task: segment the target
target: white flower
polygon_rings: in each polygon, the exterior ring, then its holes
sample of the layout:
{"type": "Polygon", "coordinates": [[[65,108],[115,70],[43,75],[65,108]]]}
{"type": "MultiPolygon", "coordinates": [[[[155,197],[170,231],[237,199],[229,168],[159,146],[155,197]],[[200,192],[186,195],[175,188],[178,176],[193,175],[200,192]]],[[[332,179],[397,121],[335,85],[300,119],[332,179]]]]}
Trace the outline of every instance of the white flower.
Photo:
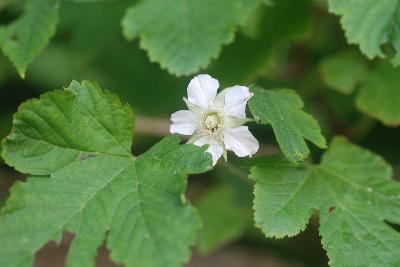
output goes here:
{"type": "Polygon", "coordinates": [[[259,144],[256,138],[252,135],[247,126],[241,126],[249,121],[246,117],[245,113],[247,102],[253,95],[246,86],[234,86],[221,91],[217,96],[217,91],[219,87],[219,81],[208,75],[203,74],[193,78],[187,87],[188,99],[184,98],[189,110],[181,110],[176,112],[171,115],[171,121],[170,132],[185,135],[193,135],[188,142],[198,146],[209,145],[208,151],[212,156],[214,166],[223,154],[226,161],[227,155],[227,150],[233,151],[239,157],[251,156],[257,152],[259,148],[259,144]]]}

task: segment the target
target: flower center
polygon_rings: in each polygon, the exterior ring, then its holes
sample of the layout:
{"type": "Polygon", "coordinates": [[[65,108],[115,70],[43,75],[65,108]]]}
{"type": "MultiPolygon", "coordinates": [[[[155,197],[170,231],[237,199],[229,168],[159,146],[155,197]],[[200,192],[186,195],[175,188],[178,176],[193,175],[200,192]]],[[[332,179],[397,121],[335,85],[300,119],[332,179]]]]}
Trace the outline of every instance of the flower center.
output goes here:
{"type": "Polygon", "coordinates": [[[204,127],[208,134],[213,134],[221,129],[222,120],[220,116],[217,112],[210,112],[206,114],[204,118],[204,127]]]}

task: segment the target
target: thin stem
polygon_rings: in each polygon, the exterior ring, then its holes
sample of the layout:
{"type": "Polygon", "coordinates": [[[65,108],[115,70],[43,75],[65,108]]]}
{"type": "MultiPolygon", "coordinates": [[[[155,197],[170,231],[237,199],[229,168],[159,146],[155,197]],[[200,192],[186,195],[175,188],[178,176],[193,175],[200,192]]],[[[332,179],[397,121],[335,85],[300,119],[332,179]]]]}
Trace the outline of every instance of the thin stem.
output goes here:
{"type": "Polygon", "coordinates": [[[248,172],[244,171],[243,169],[239,168],[238,167],[234,165],[229,162],[224,162],[226,163],[222,165],[228,172],[242,179],[248,183],[252,185],[253,184],[249,178],[248,177],[248,172]]]}

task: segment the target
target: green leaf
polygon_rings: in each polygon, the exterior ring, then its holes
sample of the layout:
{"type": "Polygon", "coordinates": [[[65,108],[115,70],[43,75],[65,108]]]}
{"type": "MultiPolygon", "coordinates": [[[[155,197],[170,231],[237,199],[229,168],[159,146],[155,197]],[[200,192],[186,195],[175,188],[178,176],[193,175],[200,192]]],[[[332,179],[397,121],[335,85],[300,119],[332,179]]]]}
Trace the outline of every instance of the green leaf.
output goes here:
{"type": "Polygon", "coordinates": [[[78,3],[69,2],[63,3],[60,9],[60,23],[59,28],[61,32],[68,32],[69,36],[68,40],[73,47],[75,52],[77,50],[93,58],[98,57],[97,53],[105,54],[99,51],[106,48],[110,52],[110,46],[113,46],[116,40],[126,43],[120,36],[121,34],[121,19],[127,8],[131,5],[130,1],[109,0],[97,1],[96,5],[87,1],[78,3]],[[108,13],[105,18],[104,13],[108,13]]]}
{"type": "Polygon", "coordinates": [[[358,44],[362,52],[370,59],[377,57],[385,58],[386,56],[382,51],[381,46],[388,43],[392,46],[396,53],[392,61],[395,65],[400,65],[400,28],[397,26],[400,22],[400,0],[383,0],[379,1],[371,0],[329,0],[329,8],[330,12],[341,16],[341,24],[345,31],[348,42],[352,44],[358,44]]]}
{"type": "MultiPolygon", "coordinates": [[[[4,204],[6,200],[8,195],[4,192],[0,191],[0,210],[4,204]]],[[[1,177],[1,179],[6,179],[6,177],[1,177]]]]}
{"type": "Polygon", "coordinates": [[[322,62],[320,66],[320,71],[323,82],[329,87],[338,91],[344,94],[349,94],[353,92],[356,86],[359,82],[365,78],[367,70],[366,69],[365,63],[360,56],[352,51],[346,51],[336,55],[325,58],[322,62]]]}
{"type": "Polygon", "coordinates": [[[400,68],[394,68],[390,65],[386,63],[381,63],[372,71],[371,71],[362,84],[359,94],[356,100],[357,107],[365,113],[381,121],[386,125],[395,126],[400,125],[400,68]]]}
{"type": "Polygon", "coordinates": [[[25,13],[19,18],[17,20],[6,26],[0,27],[0,46],[3,52],[11,61],[15,66],[21,77],[24,79],[26,68],[43,49],[55,33],[58,20],[58,15],[57,11],[58,7],[58,0],[32,0],[30,1],[26,1],[25,13]]]}
{"type": "Polygon", "coordinates": [[[321,76],[324,83],[329,87],[345,94],[352,93],[359,86],[359,91],[356,97],[356,104],[359,110],[368,115],[380,121],[389,126],[395,126],[400,125],[400,69],[392,66],[388,63],[380,62],[369,70],[362,58],[350,52],[344,52],[326,59],[322,61],[320,68],[321,76]]]}
{"type": "Polygon", "coordinates": [[[233,41],[236,27],[243,22],[257,1],[253,0],[248,1],[242,0],[205,0],[201,1],[195,0],[143,0],[129,8],[122,22],[123,32],[126,38],[130,40],[139,37],[141,47],[147,50],[151,61],[157,62],[171,73],[178,75],[187,75],[207,66],[212,58],[217,57],[223,45],[233,41]]]}
{"type": "Polygon", "coordinates": [[[196,205],[199,211],[203,223],[203,227],[199,234],[199,241],[198,248],[201,253],[207,253],[239,238],[250,228],[253,222],[251,216],[251,208],[246,207],[237,203],[234,189],[230,187],[220,185],[210,190],[203,195],[196,205]]]}
{"type": "Polygon", "coordinates": [[[214,75],[219,78],[220,83],[230,87],[233,84],[248,84],[253,82],[259,76],[263,76],[270,63],[275,46],[282,50],[282,46],[287,46],[289,42],[303,41],[308,36],[312,29],[313,23],[313,17],[311,13],[312,7],[312,2],[308,0],[301,1],[281,0],[268,7],[257,7],[249,17],[250,22],[248,22],[238,35],[233,43],[224,48],[218,59],[211,64],[207,72],[214,75]],[[289,21],[287,17],[291,18],[289,21]]]}
{"type": "Polygon", "coordinates": [[[105,2],[116,2],[119,0],[63,0],[61,1],[68,2],[83,3],[90,3],[105,2]]]}
{"type": "Polygon", "coordinates": [[[293,161],[299,161],[307,157],[310,152],[305,140],[309,140],[320,148],[326,148],[326,141],[322,134],[317,121],[310,115],[302,110],[304,105],[301,99],[296,92],[290,89],[266,90],[257,86],[252,86],[251,90],[255,93],[249,102],[250,110],[256,120],[260,123],[267,124],[271,124],[283,153],[287,158],[293,161]]]}
{"type": "Polygon", "coordinates": [[[23,103],[14,117],[13,130],[3,142],[3,157],[6,163],[20,171],[31,175],[27,182],[15,184],[11,195],[0,215],[0,242],[3,246],[0,252],[0,266],[12,267],[30,266],[35,252],[49,240],[58,240],[64,230],[76,234],[67,259],[67,267],[93,266],[97,251],[105,240],[113,260],[126,266],[181,266],[190,256],[189,248],[195,241],[195,234],[200,225],[196,211],[186,203],[184,194],[187,174],[203,172],[211,167],[211,157],[204,149],[191,145],[179,145],[180,139],[176,136],[167,137],[139,157],[132,157],[131,150],[133,131],[133,115],[129,106],[122,104],[116,96],[90,82],[73,82],[69,88],[43,94],[41,98],[23,103]]]}
{"type": "Polygon", "coordinates": [[[323,247],[327,250],[330,266],[400,266],[400,234],[384,221],[400,224],[400,183],[390,180],[393,174],[389,165],[379,156],[352,144],[343,138],[336,138],[332,143],[328,151],[324,155],[320,165],[295,165],[281,159],[271,157],[259,158],[253,162],[255,166],[251,170],[251,177],[255,182],[255,200],[254,204],[256,224],[262,229],[266,236],[279,238],[296,235],[305,228],[314,210],[318,210],[320,217],[320,231],[323,247]]]}

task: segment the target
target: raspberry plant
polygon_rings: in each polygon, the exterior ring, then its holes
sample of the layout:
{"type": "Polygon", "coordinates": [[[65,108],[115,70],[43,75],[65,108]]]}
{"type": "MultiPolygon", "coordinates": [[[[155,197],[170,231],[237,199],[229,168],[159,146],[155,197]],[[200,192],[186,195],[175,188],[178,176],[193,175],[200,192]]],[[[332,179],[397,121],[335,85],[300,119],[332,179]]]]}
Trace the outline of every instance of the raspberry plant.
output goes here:
{"type": "Polygon", "coordinates": [[[74,234],[64,265],[68,267],[94,267],[101,247],[107,248],[111,261],[126,267],[179,267],[190,261],[193,248],[199,253],[207,254],[244,237],[261,243],[305,234],[307,227],[317,229],[329,266],[400,266],[400,185],[398,181],[400,121],[399,19],[400,5],[398,0],[300,0],[180,0],[27,0],[0,2],[0,90],[1,94],[0,124],[2,169],[22,174],[9,189],[0,188],[0,267],[28,267],[34,265],[36,253],[50,241],[60,242],[67,232],[74,234]],[[205,189],[192,181],[207,183],[205,189]],[[15,102],[14,94],[22,94],[15,102]]]}

